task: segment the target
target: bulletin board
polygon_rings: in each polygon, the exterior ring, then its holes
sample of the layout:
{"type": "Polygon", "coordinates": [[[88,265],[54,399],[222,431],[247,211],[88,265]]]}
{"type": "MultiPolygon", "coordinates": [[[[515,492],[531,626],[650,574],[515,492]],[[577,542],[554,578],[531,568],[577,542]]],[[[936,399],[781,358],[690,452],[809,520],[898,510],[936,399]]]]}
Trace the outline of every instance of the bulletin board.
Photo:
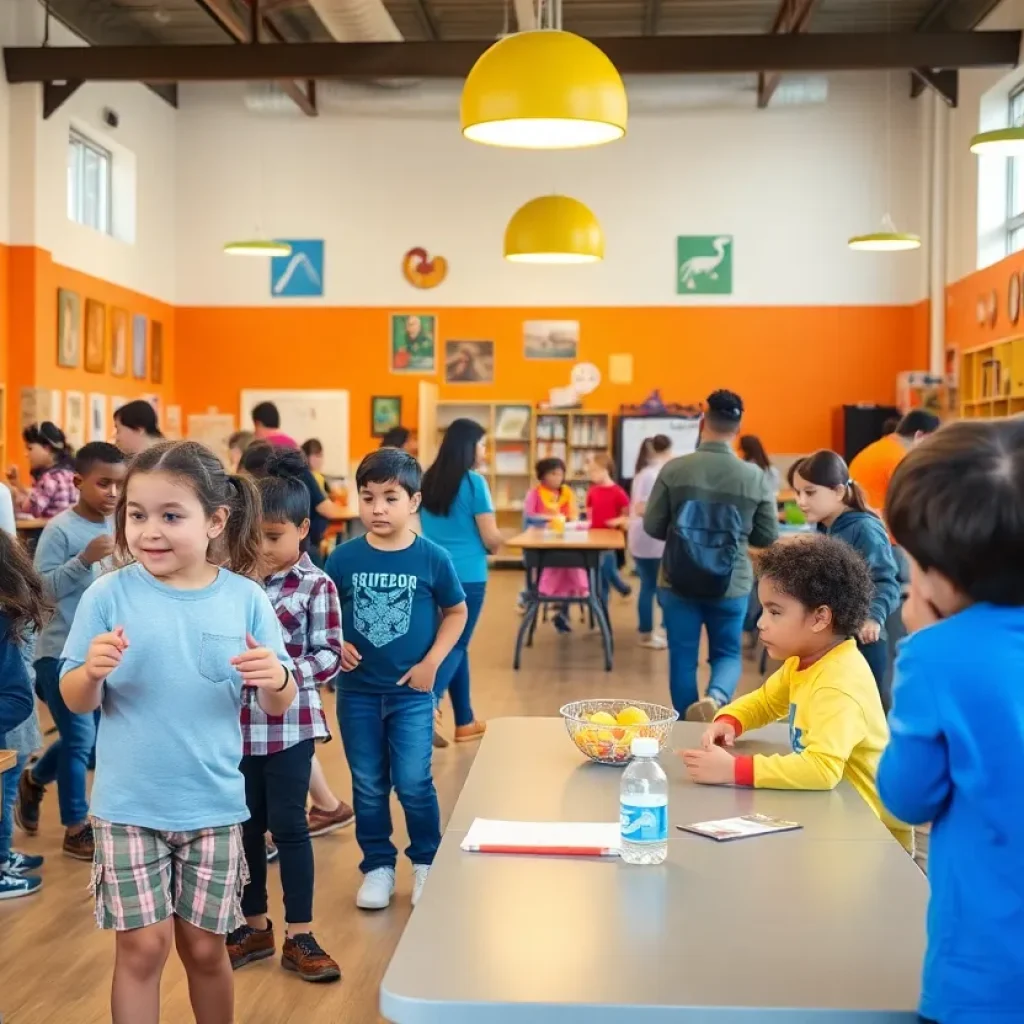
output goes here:
{"type": "Polygon", "coordinates": [[[281,431],[295,439],[299,445],[311,438],[317,438],[324,447],[324,474],[333,477],[347,477],[350,471],[350,417],[349,394],[346,390],[314,390],[246,389],[241,392],[239,422],[249,428],[252,422],[251,413],[254,406],[265,401],[273,402],[281,417],[281,431]]]}

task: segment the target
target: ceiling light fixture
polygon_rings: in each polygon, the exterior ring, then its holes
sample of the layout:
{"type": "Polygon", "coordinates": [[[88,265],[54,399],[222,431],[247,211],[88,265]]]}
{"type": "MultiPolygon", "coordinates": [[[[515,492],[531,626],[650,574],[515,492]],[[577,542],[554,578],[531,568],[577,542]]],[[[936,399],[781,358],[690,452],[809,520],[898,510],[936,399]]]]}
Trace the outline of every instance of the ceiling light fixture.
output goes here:
{"type": "Polygon", "coordinates": [[[518,209],[507,224],[504,239],[504,256],[507,261],[525,263],[576,264],[599,262],[604,258],[604,235],[599,222],[591,210],[583,203],[570,197],[559,195],[550,195],[533,199],[518,209]]]}
{"type": "Polygon", "coordinates": [[[251,239],[249,240],[237,240],[224,243],[223,250],[225,254],[235,255],[280,257],[291,255],[292,247],[286,242],[268,239],[251,239]]]}
{"type": "Polygon", "coordinates": [[[1007,157],[1024,155],[1024,127],[1018,126],[1004,128],[978,133],[972,137],[970,147],[971,152],[978,155],[993,155],[1007,157]]]}

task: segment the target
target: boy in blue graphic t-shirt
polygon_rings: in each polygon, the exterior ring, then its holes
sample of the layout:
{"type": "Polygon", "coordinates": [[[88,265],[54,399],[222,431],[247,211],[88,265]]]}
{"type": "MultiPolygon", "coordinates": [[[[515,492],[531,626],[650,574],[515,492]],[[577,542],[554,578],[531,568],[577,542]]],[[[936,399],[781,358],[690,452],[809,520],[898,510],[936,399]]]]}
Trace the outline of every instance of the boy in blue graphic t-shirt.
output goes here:
{"type": "Polygon", "coordinates": [[[336,585],[341,603],[344,641],[337,707],[342,738],[352,774],[357,840],[362,851],[364,879],[355,902],[363,909],[387,908],[394,892],[397,851],[391,840],[390,792],[393,785],[404,811],[410,843],[407,853],[414,866],[413,905],[417,903],[440,841],[440,815],[431,769],[434,715],[432,692],[438,667],[456,643],[467,621],[465,596],[447,551],[410,529],[420,501],[421,468],[413,457],[400,449],[381,449],[364,458],[356,474],[361,519],[368,533],[339,547],[329,557],[325,569],[336,585]]]}

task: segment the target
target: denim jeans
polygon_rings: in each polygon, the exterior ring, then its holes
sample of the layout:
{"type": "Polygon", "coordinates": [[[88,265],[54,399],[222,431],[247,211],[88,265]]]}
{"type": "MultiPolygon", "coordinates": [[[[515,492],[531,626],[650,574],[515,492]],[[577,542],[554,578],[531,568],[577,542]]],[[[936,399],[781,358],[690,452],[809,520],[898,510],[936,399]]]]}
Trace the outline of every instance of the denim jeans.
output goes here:
{"type": "Polygon", "coordinates": [[[599,566],[599,573],[602,601],[607,606],[610,590],[614,588],[619,594],[625,596],[629,594],[630,590],[629,586],[620,576],[615,551],[606,551],[601,556],[599,566]]]}
{"type": "Polygon", "coordinates": [[[657,597],[659,603],[657,580],[661,562],[660,558],[642,558],[634,556],[634,562],[640,582],[640,586],[638,598],[638,628],[640,633],[645,635],[653,633],[654,628],[654,604],[657,597]]]}
{"type": "Polygon", "coordinates": [[[468,618],[462,634],[454,647],[439,668],[434,688],[435,704],[439,705],[445,694],[450,694],[456,726],[470,725],[474,720],[470,691],[470,672],[468,648],[484,602],[487,582],[463,583],[466,596],[468,618]]]}
{"type": "Polygon", "coordinates": [[[37,690],[47,704],[59,736],[47,749],[32,769],[32,775],[37,784],[46,785],[56,781],[61,822],[66,828],[86,822],[88,815],[88,803],[86,793],[86,775],[96,738],[96,719],[94,713],[76,714],[69,711],[60,694],[59,681],[59,660],[54,658],[40,658],[35,665],[37,690]]]}
{"type": "Polygon", "coordinates": [[[356,837],[364,856],[359,869],[365,873],[381,867],[395,867],[398,853],[391,840],[392,830],[390,795],[393,786],[405,814],[410,843],[405,853],[415,865],[431,865],[441,839],[438,799],[431,772],[434,703],[432,694],[405,689],[396,695],[340,691],[337,702],[340,731],[352,777],[356,837]]]}
{"type": "Polygon", "coordinates": [[[23,754],[18,757],[15,766],[0,775],[0,870],[5,865],[10,855],[14,826],[14,808],[17,796],[19,779],[22,771],[28,760],[29,754],[23,754]]]}
{"type": "Polygon", "coordinates": [[[265,833],[269,830],[279,852],[280,876],[283,891],[286,923],[307,923],[313,920],[314,860],[306,813],[306,803],[314,745],[313,740],[307,739],[283,750],[267,755],[243,755],[239,768],[245,780],[246,802],[251,816],[243,825],[243,844],[251,879],[242,892],[242,911],[247,918],[267,913],[267,865],[265,833]]]}
{"type": "Polygon", "coordinates": [[[711,673],[708,695],[724,704],[731,700],[742,671],[741,642],[743,625],[750,595],[719,599],[687,599],[667,588],[660,588],[659,593],[664,616],[669,649],[669,670],[671,699],[676,710],[683,715],[689,705],[698,700],[697,668],[702,627],[707,627],[711,673]]]}

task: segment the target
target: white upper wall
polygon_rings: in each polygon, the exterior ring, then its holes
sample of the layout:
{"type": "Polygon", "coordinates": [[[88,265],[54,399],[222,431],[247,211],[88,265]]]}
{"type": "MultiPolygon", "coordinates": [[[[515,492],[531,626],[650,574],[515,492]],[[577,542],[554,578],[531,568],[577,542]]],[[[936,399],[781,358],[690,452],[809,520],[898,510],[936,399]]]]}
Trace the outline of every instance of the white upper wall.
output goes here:
{"type": "MultiPolygon", "coordinates": [[[[41,86],[31,85],[8,86],[4,80],[0,86],[0,195],[9,197],[8,204],[0,203],[0,241],[21,245],[33,245],[49,250],[55,262],[167,302],[175,300],[175,231],[176,111],[142,85],[92,83],[82,86],[47,121],[42,119],[41,86]],[[67,215],[67,167],[69,130],[73,126],[111,151],[114,157],[115,207],[122,201],[115,192],[124,179],[134,177],[134,204],[129,201],[127,213],[134,215],[134,242],[127,242],[72,222],[67,215]],[[108,108],[118,113],[119,125],[115,130],[104,123],[103,111],[108,108]]],[[[42,40],[42,9],[36,0],[0,0],[0,44],[35,45],[42,40]]],[[[53,45],[76,45],[81,41],[53,21],[49,33],[53,45]]]]}
{"type": "Polygon", "coordinates": [[[183,305],[270,305],[290,300],[271,299],[267,261],[223,256],[224,241],[254,236],[326,239],[325,298],[305,302],[330,305],[458,305],[792,305],[899,304],[917,301],[926,295],[926,260],[921,252],[891,256],[848,252],[847,236],[876,230],[888,208],[901,229],[926,233],[927,162],[924,104],[909,101],[904,74],[893,73],[888,88],[885,75],[834,75],[826,104],[757,111],[751,107],[633,115],[626,140],[596,149],[553,153],[495,150],[464,141],[455,117],[396,116],[364,118],[325,113],[317,118],[252,113],[245,108],[243,86],[199,86],[184,90],[177,120],[177,301],[183,305]],[[607,258],[598,266],[550,268],[507,264],[500,253],[505,224],[517,207],[536,195],[564,191],[589,204],[605,227],[607,258]],[[679,234],[721,234],[735,235],[733,296],[678,297],[675,293],[675,239],[679,234]],[[426,295],[407,285],[399,272],[402,255],[416,245],[449,259],[448,280],[426,295]]]}

